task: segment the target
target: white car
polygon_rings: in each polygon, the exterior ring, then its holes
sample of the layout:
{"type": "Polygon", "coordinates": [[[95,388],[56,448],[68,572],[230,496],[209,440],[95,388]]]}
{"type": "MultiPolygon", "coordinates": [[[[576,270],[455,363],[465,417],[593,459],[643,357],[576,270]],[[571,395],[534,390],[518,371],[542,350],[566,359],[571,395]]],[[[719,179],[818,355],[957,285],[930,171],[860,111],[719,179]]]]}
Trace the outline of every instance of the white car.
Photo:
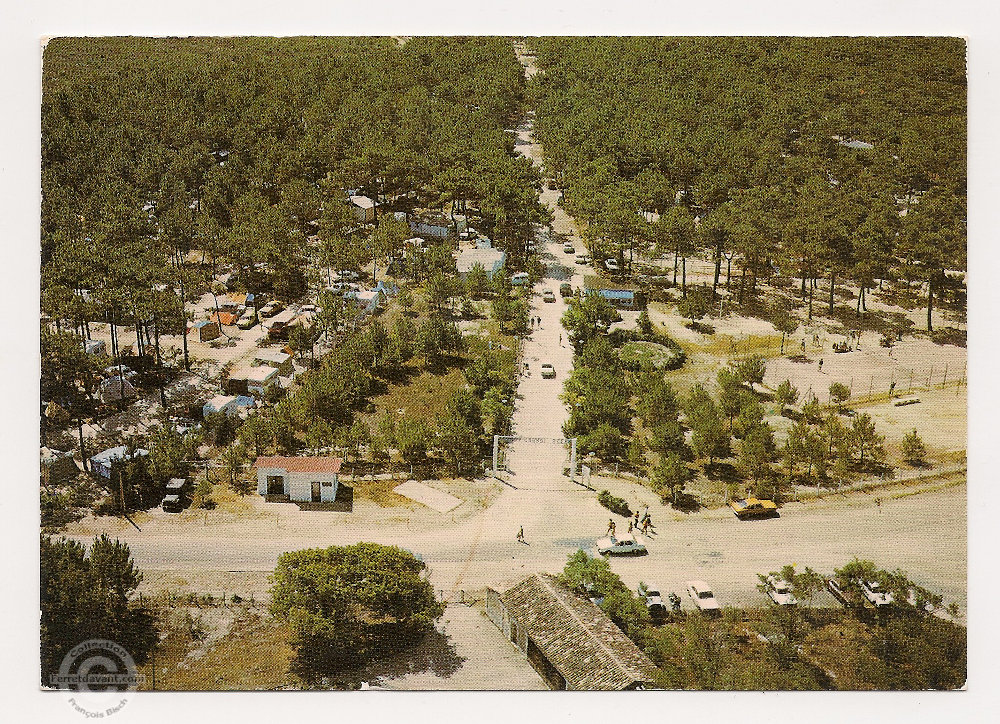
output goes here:
{"type": "Polygon", "coordinates": [[[569,254],[575,254],[575,248],[573,244],[569,242],[563,243],[563,249],[564,253],[569,254]]]}
{"type": "Polygon", "coordinates": [[[596,549],[600,555],[639,555],[647,553],[646,547],[636,539],[634,535],[630,534],[623,534],[620,536],[609,536],[599,539],[596,543],[596,549]]]}
{"type": "Polygon", "coordinates": [[[553,365],[549,363],[543,363],[541,366],[541,376],[544,378],[555,378],[555,371],[553,365]]]}
{"type": "Polygon", "coordinates": [[[349,270],[340,270],[334,275],[338,280],[343,281],[356,281],[361,277],[357,271],[349,270]]]}
{"type": "Polygon", "coordinates": [[[883,590],[878,582],[862,580],[860,584],[862,592],[865,597],[869,602],[877,607],[887,606],[895,600],[891,594],[883,590]]]}
{"type": "Polygon", "coordinates": [[[769,575],[766,580],[768,589],[767,594],[775,604],[785,606],[795,606],[798,602],[791,590],[790,584],[786,581],[774,575],[769,575]]]}
{"type": "Polygon", "coordinates": [[[555,303],[556,299],[554,292],[550,289],[545,289],[543,292],[543,301],[547,303],[555,303]]]}
{"type": "Polygon", "coordinates": [[[665,615],[666,609],[659,591],[656,587],[647,587],[644,591],[640,588],[639,593],[644,600],[648,611],[653,618],[665,615]]]}
{"type": "Polygon", "coordinates": [[[300,307],[300,313],[317,313],[319,309],[316,304],[305,304],[300,307]]]}
{"type": "Polygon", "coordinates": [[[579,265],[586,265],[591,263],[591,257],[586,254],[578,254],[575,258],[575,263],[579,265]]]}
{"type": "Polygon", "coordinates": [[[513,286],[525,286],[529,284],[529,275],[524,272],[519,272],[511,275],[511,282],[513,286]]]}
{"type": "Polygon", "coordinates": [[[621,270],[616,259],[611,258],[607,258],[604,262],[605,269],[609,272],[613,273],[617,273],[621,270]]]}
{"type": "Polygon", "coordinates": [[[696,607],[703,612],[716,612],[721,609],[712,591],[706,583],[702,581],[688,581],[686,584],[686,589],[689,596],[696,607]]]}

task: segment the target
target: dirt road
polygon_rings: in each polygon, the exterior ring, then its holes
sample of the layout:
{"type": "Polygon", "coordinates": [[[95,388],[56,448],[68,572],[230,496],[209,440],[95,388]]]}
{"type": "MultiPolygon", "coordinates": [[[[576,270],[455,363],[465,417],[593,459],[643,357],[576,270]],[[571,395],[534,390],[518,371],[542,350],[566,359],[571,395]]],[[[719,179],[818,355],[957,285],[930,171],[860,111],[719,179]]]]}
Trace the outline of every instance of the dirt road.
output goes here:
{"type": "MultiPolygon", "coordinates": [[[[784,506],[780,518],[740,523],[727,509],[673,517],[648,495],[657,533],[646,540],[649,556],[611,559],[612,567],[630,587],[641,580],[680,593],[683,581],[699,577],[713,586],[724,605],[763,604],[765,600],[756,590],[756,575],[792,563],[828,572],[857,556],[889,569],[902,568],[917,582],[941,593],[964,609],[966,600],[966,486],[961,484],[941,490],[896,498],[886,496],[878,506],[873,496],[857,495],[784,506]]],[[[207,526],[165,518],[141,532],[120,527],[111,534],[128,543],[141,570],[171,572],[182,577],[230,571],[258,571],[257,590],[266,590],[266,577],[282,552],[308,547],[350,544],[364,540],[406,548],[420,554],[428,564],[433,585],[448,594],[509,585],[533,571],[559,572],[570,554],[580,548],[589,549],[605,529],[609,515],[590,491],[578,487],[554,490],[505,489],[490,507],[455,524],[447,515],[438,515],[439,522],[416,529],[409,523],[348,522],[352,514],[297,512],[308,525],[278,530],[273,519],[234,520],[230,525],[207,526]],[[526,543],[516,541],[518,526],[524,526],[526,543]]],[[[70,536],[88,543],[90,535],[70,536]]]]}

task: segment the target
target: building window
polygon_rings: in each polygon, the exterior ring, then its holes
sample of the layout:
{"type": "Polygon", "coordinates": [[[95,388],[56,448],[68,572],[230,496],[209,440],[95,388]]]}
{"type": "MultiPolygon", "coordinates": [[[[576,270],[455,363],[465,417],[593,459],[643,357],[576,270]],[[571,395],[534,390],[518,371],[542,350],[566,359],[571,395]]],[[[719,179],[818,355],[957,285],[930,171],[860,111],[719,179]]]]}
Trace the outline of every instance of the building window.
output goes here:
{"type": "Polygon", "coordinates": [[[323,481],[325,482],[322,482],[322,487],[327,488],[332,487],[332,482],[327,481],[323,481]]]}

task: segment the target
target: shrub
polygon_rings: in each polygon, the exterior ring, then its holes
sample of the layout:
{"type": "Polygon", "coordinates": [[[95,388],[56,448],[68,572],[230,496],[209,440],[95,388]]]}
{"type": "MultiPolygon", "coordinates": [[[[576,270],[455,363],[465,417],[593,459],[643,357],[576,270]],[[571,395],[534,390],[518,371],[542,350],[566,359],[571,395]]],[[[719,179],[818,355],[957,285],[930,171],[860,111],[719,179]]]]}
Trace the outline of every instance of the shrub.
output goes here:
{"type": "Polygon", "coordinates": [[[632,511],[625,500],[615,496],[607,490],[601,490],[598,495],[598,500],[600,504],[612,512],[627,518],[632,516],[632,511]]]}
{"type": "Polygon", "coordinates": [[[926,465],[926,449],[922,440],[918,435],[915,428],[911,432],[906,434],[903,439],[902,444],[902,455],[904,460],[913,467],[920,467],[926,465]]]}

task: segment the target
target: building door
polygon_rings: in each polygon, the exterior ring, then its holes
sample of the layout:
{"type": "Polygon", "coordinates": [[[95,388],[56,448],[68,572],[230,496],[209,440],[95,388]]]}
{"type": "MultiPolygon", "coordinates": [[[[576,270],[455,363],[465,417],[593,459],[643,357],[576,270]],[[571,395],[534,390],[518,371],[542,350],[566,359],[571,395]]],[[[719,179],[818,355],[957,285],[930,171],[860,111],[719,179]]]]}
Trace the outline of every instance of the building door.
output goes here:
{"type": "Polygon", "coordinates": [[[273,475],[271,476],[267,476],[267,494],[272,495],[280,495],[284,494],[284,481],[283,476],[277,475],[273,475]]]}
{"type": "Polygon", "coordinates": [[[311,501],[316,503],[321,502],[321,486],[320,482],[311,482],[311,501]]]}

